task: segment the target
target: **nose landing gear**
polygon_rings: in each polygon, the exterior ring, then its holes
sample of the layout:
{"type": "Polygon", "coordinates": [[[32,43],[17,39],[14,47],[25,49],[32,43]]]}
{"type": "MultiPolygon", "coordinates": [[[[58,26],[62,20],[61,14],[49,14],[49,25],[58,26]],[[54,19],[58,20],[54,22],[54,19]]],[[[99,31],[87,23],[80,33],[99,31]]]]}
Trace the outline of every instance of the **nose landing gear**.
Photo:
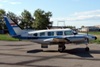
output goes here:
{"type": "Polygon", "coordinates": [[[85,41],[86,46],[85,51],[89,52],[90,50],[88,46],[89,42],[89,39],[86,38],[85,41]]]}
{"type": "Polygon", "coordinates": [[[90,50],[88,46],[87,48],[86,46],[85,51],[89,52],[90,50]]]}

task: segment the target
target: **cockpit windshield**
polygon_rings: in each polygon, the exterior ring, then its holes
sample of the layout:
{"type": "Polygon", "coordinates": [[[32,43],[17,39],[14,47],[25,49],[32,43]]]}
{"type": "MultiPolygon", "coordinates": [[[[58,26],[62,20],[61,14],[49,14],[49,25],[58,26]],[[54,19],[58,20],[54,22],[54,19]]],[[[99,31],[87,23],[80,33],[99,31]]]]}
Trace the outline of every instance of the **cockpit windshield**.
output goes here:
{"type": "Polygon", "coordinates": [[[64,35],[73,35],[73,32],[71,31],[64,31],[64,35]]]}

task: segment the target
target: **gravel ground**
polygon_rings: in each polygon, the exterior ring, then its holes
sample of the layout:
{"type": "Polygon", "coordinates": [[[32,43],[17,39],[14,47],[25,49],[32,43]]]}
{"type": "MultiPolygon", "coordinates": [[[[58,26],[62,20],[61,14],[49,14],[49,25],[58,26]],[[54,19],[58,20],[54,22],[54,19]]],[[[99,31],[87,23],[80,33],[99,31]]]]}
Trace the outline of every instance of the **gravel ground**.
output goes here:
{"type": "Polygon", "coordinates": [[[84,49],[86,46],[83,44],[79,45],[75,45],[71,44],[66,45],[66,50],[62,53],[60,53],[56,50],[58,50],[58,46],[57,45],[49,46],[49,48],[47,49],[41,49],[41,45],[39,44],[34,43],[26,41],[0,41],[0,67],[100,67],[100,45],[98,44],[89,44],[90,50],[90,52],[86,52],[84,49]]]}

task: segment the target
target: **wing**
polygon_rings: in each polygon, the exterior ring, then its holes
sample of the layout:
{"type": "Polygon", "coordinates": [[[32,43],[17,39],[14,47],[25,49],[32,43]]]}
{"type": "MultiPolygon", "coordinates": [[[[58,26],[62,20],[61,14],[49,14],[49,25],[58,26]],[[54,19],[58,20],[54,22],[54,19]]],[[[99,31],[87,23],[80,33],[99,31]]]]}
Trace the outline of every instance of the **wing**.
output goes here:
{"type": "Polygon", "coordinates": [[[44,40],[45,42],[58,43],[81,43],[85,42],[86,36],[82,35],[75,35],[77,36],[73,35],[71,36],[66,36],[53,38],[46,39],[44,40]]]}
{"type": "Polygon", "coordinates": [[[59,37],[61,38],[51,38],[43,40],[46,42],[55,43],[70,43],[70,40],[66,39],[68,38],[63,38],[59,37]]]}

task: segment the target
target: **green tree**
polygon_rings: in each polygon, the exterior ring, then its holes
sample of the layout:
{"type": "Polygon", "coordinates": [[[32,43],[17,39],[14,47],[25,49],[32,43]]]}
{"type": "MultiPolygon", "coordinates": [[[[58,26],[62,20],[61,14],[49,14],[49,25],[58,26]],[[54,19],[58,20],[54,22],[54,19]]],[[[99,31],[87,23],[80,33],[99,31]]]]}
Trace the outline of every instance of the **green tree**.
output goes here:
{"type": "Polygon", "coordinates": [[[81,28],[84,28],[86,26],[81,26],[81,28]]]}
{"type": "Polygon", "coordinates": [[[8,12],[7,15],[10,19],[17,23],[18,23],[18,19],[17,15],[12,12],[8,12]]]}
{"type": "Polygon", "coordinates": [[[0,30],[6,29],[5,28],[5,24],[3,18],[3,17],[6,13],[5,10],[1,9],[0,10],[0,30]]]}
{"type": "Polygon", "coordinates": [[[34,25],[33,25],[35,29],[45,29],[50,26],[51,22],[50,23],[50,18],[52,15],[52,13],[50,12],[46,12],[40,9],[37,9],[34,13],[35,20],[34,21],[34,25]]]}
{"type": "Polygon", "coordinates": [[[25,10],[21,13],[21,25],[20,23],[21,27],[26,28],[32,28],[33,22],[34,19],[29,11],[25,10]]]}
{"type": "Polygon", "coordinates": [[[77,28],[74,26],[66,26],[66,28],[75,29],[77,28]]]}

